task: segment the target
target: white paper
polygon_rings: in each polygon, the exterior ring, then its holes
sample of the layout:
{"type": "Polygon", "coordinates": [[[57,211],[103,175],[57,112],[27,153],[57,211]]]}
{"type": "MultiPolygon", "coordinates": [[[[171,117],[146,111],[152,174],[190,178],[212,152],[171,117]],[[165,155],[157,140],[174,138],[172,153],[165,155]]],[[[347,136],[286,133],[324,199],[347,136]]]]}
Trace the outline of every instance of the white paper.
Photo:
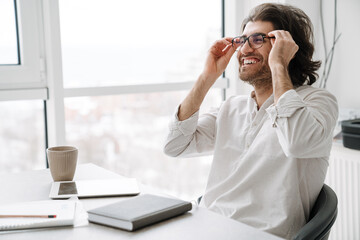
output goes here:
{"type": "Polygon", "coordinates": [[[0,206],[0,215],[56,215],[56,218],[0,218],[0,231],[4,231],[18,229],[40,228],[45,227],[61,226],[74,225],[76,205],[76,201],[56,200],[58,201],[42,201],[26,202],[0,206]]]}

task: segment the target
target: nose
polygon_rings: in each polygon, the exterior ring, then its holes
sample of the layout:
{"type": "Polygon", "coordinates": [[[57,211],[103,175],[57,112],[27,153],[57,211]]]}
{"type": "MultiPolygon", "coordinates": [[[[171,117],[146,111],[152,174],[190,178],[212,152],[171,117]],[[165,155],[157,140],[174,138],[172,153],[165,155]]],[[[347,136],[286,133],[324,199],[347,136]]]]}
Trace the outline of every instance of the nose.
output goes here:
{"type": "Polygon", "coordinates": [[[255,51],[254,50],[254,49],[250,47],[249,43],[249,39],[248,41],[246,41],[244,45],[240,48],[241,53],[244,54],[251,52],[255,51]]]}

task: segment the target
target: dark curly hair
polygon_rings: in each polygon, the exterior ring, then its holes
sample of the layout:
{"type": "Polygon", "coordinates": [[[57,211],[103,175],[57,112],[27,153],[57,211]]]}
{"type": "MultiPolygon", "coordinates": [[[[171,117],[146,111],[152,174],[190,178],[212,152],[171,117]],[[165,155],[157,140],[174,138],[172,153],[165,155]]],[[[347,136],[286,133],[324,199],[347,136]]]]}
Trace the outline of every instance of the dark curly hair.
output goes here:
{"type": "Polygon", "coordinates": [[[313,61],[312,58],[314,52],[313,37],[313,26],[309,17],[300,9],[289,5],[266,3],[253,8],[248,17],[244,19],[242,26],[243,31],[248,22],[263,21],[271,22],[276,30],[286,30],[291,34],[294,40],[299,47],[299,49],[294,57],[289,64],[288,69],[294,87],[298,87],[302,85],[312,85],[317,79],[319,75],[315,72],[321,67],[321,61],[313,61]]]}

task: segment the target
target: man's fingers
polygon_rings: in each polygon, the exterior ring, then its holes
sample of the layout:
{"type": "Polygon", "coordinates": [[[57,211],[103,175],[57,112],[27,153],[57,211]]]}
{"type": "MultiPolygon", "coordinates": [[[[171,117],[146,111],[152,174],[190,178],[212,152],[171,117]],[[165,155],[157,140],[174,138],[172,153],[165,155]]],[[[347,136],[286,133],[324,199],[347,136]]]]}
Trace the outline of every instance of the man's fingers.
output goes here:
{"type": "Polygon", "coordinates": [[[279,41],[285,40],[291,42],[295,42],[292,37],[290,33],[290,32],[283,30],[274,30],[276,31],[269,32],[268,35],[270,37],[275,37],[275,39],[271,39],[272,44],[278,40],[279,41]]]}
{"type": "Polygon", "coordinates": [[[275,61],[279,61],[283,63],[284,65],[288,65],[291,60],[295,57],[295,55],[299,48],[289,32],[284,30],[274,30],[276,31],[269,32],[268,35],[270,37],[275,37],[275,39],[271,39],[271,43],[273,47],[271,51],[271,58],[275,60],[275,61]]]}
{"type": "Polygon", "coordinates": [[[232,39],[231,37],[227,37],[216,41],[214,45],[220,46],[218,47],[224,49],[226,48],[230,45],[232,45],[232,39]]]}
{"type": "Polygon", "coordinates": [[[210,51],[211,52],[216,55],[219,56],[221,56],[228,53],[230,50],[231,56],[235,51],[236,49],[233,47],[231,42],[232,38],[231,37],[227,37],[216,41],[211,48],[210,51]]]}

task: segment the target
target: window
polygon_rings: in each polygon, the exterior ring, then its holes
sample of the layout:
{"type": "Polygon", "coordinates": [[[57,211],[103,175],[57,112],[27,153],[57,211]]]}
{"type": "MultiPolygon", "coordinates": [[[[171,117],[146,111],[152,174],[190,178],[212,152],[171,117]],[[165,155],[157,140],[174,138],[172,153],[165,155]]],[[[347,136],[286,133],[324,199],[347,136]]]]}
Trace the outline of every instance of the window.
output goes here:
{"type": "MultiPolygon", "coordinates": [[[[162,150],[171,116],[174,112],[176,107],[186,95],[202,70],[208,49],[213,42],[221,37],[221,12],[222,8],[220,0],[178,1],[154,0],[121,1],[113,0],[59,0],[63,69],[66,142],[79,148],[79,162],[91,162],[127,176],[135,177],[143,183],[183,198],[191,199],[201,195],[204,190],[211,162],[211,156],[194,159],[176,159],[165,156],[162,150]]],[[[219,106],[222,100],[222,89],[214,87],[206,98],[203,108],[207,110],[211,106],[219,106]]]]}
{"type": "Polygon", "coordinates": [[[15,1],[5,0],[0,0],[0,65],[0,80],[0,91],[5,89],[46,88],[45,76],[41,75],[45,70],[40,67],[44,65],[43,48],[40,32],[42,27],[41,22],[42,15],[40,9],[40,0],[19,0],[15,1]]]}
{"type": "MultiPolygon", "coordinates": [[[[184,198],[195,198],[204,190],[212,158],[207,157],[187,159],[178,159],[165,156],[162,151],[170,119],[176,107],[189,91],[177,91],[175,92],[140,94],[130,94],[115,96],[67,98],[65,102],[66,116],[66,129],[67,143],[79,147],[79,162],[90,162],[127,176],[135,177],[144,184],[159,187],[166,191],[184,198]]],[[[215,88],[207,95],[206,104],[203,109],[207,110],[212,106],[219,106],[221,102],[221,90],[215,88]]]]}
{"type": "Polygon", "coordinates": [[[27,100],[25,101],[0,101],[0,111],[2,116],[0,120],[0,144],[1,148],[0,155],[0,172],[16,172],[33,169],[42,169],[46,167],[45,158],[44,123],[43,104],[43,100],[27,100]]]}
{"type": "Polygon", "coordinates": [[[14,172],[32,169],[46,168],[45,156],[44,105],[43,100],[47,99],[47,93],[45,80],[41,76],[41,71],[40,64],[43,54],[41,44],[43,43],[40,36],[41,22],[42,15],[40,9],[41,4],[39,0],[0,0],[0,110],[1,114],[0,125],[0,142],[1,146],[0,157],[0,172],[14,172]]]}
{"type": "Polygon", "coordinates": [[[13,0],[0,0],[0,37],[1,35],[0,42],[0,65],[9,64],[9,65],[16,64],[20,64],[18,50],[17,30],[15,5],[13,0]]]}
{"type": "MultiPolygon", "coordinates": [[[[191,199],[203,193],[212,157],[185,160],[169,158],[162,153],[162,145],[167,133],[168,122],[176,107],[186,95],[202,70],[208,47],[222,35],[222,0],[177,1],[155,0],[120,1],[114,0],[17,0],[7,2],[9,10],[5,10],[12,21],[7,21],[4,28],[13,29],[7,34],[13,38],[2,45],[13,44],[13,49],[6,47],[14,56],[3,61],[9,62],[0,66],[0,112],[8,114],[8,118],[0,120],[0,141],[8,150],[20,145],[19,151],[2,151],[0,155],[4,172],[45,167],[45,132],[49,132],[49,145],[71,144],[79,147],[79,163],[92,162],[124,175],[137,177],[143,183],[159,187],[172,194],[191,199]],[[48,122],[44,124],[44,110],[47,110],[48,122]],[[46,125],[49,129],[44,131],[46,125]]],[[[219,106],[223,98],[223,92],[227,85],[227,79],[219,79],[204,102],[205,111],[210,106],[219,106]]]]}
{"type": "Polygon", "coordinates": [[[60,0],[62,48],[64,83],[64,87],[91,87],[174,82],[185,81],[193,81],[202,69],[205,56],[211,43],[221,36],[221,1],[217,0],[208,1],[204,0],[193,1],[189,0],[174,1],[162,0],[143,0],[129,1],[107,0],[60,0]]]}

